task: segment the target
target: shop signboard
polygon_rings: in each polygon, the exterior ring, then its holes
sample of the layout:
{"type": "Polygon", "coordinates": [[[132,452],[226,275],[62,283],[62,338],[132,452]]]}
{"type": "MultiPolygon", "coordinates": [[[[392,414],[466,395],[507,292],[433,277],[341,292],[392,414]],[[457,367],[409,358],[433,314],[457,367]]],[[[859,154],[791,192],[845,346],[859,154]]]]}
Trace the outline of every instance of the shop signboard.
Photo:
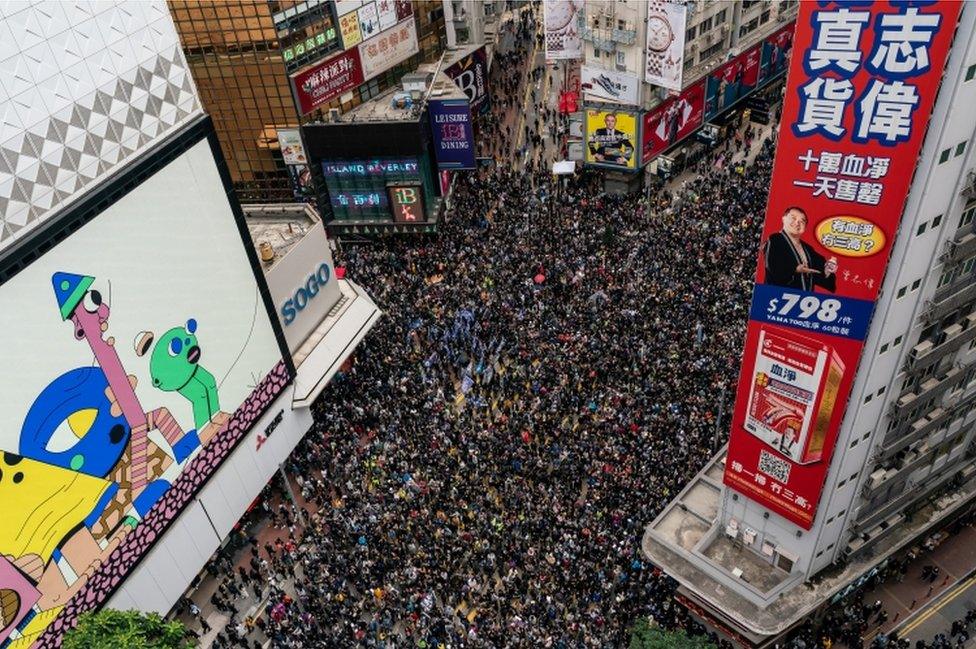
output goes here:
{"type": "Polygon", "coordinates": [[[704,102],[705,82],[703,78],[687,88],[679,94],[667,99],[650,111],[643,113],[641,137],[642,144],[641,157],[641,165],[647,164],[653,158],[690,135],[703,125],[704,117],[704,102]]]}
{"type": "Polygon", "coordinates": [[[365,41],[358,46],[364,78],[369,79],[401,63],[419,51],[415,21],[410,17],[390,29],[382,32],[378,35],[365,41]]]}
{"type": "Polygon", "coordinates": [[[301,114],[305,115],[363,83],[364,79],[363,69],[359,57],[359,50],[353,49],[345,51],[293,74],[290,78],[296,100],[301,114]]]}
{"type": "Polygon", "coordinates": [[[393,184],[387,187],[391,209],[396,223],[414,223],[426,220],[423,199],[423,187],[418,184],[393,184]]]}
{"type": "Polygon", "coordinates": [[[363,38],[358,15],[356,11],[352,11],[339,17],[339,28],[344,49],[348,50],[362,42],[363,38]]]}
{"type": "Polygon", "coordinates": [[[962,3],[820,2],[800,5],[777,148],[731,428],[724,483],[803,528],[811,529],[877,297],[882,283],[962,3]]]}
{"type": "Polygon", "coordinates": [[[478,115],[487,113],[490,108],[490,97],[488,85],[489,80],[486,49],[482,46],[448,67],[444,71],[446,75],[452,79],[457,87],[467,95],[472,113],[478,115]]]}
{"type": "Polygon", "coordinates": [[[476,169],[473,128],[469,106],[466,99],[450,99],[448,100],[430,100],[428,107],[438,168],[442,170],[476,169]]]}

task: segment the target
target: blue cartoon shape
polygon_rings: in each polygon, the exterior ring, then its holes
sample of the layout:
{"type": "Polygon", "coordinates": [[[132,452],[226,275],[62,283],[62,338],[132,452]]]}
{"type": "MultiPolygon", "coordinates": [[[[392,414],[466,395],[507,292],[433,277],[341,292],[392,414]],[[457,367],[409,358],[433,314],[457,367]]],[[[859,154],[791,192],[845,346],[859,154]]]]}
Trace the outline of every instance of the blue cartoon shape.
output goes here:
{"type": "Polygon", "coordinates": [[[25,418],[20,437],[20,454],[29,458],[99,477],[107,476],[119,461],[130,438],[130,428],[119,410],[116,416],[111,411],[113,406],[106,393],[108,382],[100,367],[83,367],[71,370],[56,378],[38,395],[25,418]]]}

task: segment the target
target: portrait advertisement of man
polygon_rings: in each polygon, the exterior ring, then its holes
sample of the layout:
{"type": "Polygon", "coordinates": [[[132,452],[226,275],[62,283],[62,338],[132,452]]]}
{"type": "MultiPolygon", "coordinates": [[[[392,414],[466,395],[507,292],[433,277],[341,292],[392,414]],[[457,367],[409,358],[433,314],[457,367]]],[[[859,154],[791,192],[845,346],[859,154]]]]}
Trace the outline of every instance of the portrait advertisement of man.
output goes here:
{"type": "MultiPolygon", "coordinates": [[[[627,131],[618,129],[618,113],[608,112],[603,115],[604,126],[596,129],[591,132],[587,141],[589,152],[593,162],[603,163],[630,167],[634,156],[635,148],[631,140],[634,130],[633,126],[627,131]]],[[[589,121],[599,116],[590,114],[589,121]]],[[[628,115],[629,120],[633,121],[633,117],[628,115]]]]}
{"type": "Polygon", "coordinates": [[[811,245],[802,240],[808,224],[807,213],[800,207],[792,206],[786,209],[782,216],[782,230],[771,234],[762,247],[763,260],[766,284],[813,292],[817,286],[826,291],[832,292],[836,291],[836,277],[838,266],[836,257],[826,258],[813,249],[811,245]]]}

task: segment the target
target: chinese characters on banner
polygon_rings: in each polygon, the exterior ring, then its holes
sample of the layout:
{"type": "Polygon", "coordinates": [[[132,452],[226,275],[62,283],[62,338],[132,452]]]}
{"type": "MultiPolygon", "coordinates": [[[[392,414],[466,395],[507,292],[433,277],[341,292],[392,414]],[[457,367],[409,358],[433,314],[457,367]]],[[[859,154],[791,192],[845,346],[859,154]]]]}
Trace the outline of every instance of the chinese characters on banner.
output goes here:
{"type": "Polygon", "coordinates": [[[687,88],[681,94],[669,98],[650,111],[643,113],[641,165],[646,164],[652,159],[701,127],[703,123],[705,81],[701,80],[687,88]]]}
{"type": "Polygon", "coordinates": [[[645,82],[680,92],[682,85],[683,57],[684,51],[687,8],[683,2],[674,2],[662,0],[649,0],[645,47],[646,48],[645,82]]]}
{"type": "Polygon", "coordinates": [[[341,53],[296,73],[290,77],[297,103],[301,114],[306,114],[363,83],[364,77],[358,50],[353,49],[341,53]]]}
{"type": "Polygon", "coordinates": [[[364,77],[369,79],[394,66],[404,61],[419,51],[415,21],[410,18],[399,23],[394,27],[381,33],[377,36],[360,44],[359,50],[364,77]]]}
{"type": "Polygon", "coordinates": [[[439,170],[452,169],[476,169],[473,127],[467,99],[452,99],[450,100],[431,100],[428,104],[429,113],[434,143],[435,154],[439,170]]]}
{"type": "Polygon", "coordinates": [[[582,57],[582,43],[580,31],[584,0],[544,0],[545,41],[545,60],[578,59],[582,57]]]}
{"type": "Polygon", "coordinates": [[[800,3],[783,114],[738,385],[724,483],[807,530],[812,525],[876,299],[882,281],[961,6],[958,2],[917,3],[889,2],[800,3]]]}

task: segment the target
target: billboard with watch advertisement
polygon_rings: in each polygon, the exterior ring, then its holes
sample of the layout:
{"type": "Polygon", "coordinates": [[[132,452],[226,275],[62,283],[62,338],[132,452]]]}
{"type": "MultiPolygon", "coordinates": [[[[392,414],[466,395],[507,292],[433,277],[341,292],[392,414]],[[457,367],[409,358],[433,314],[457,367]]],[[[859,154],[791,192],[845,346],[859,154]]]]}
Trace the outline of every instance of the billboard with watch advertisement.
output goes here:
{"type": "Polygon", "coordinates": [[[961,3],[939,2],[914,5],[891,1],[866,4],[841,2],[801,3],[799,11],[763,233],[732,422],[724,483],[806,530],[812,526],[875,303],[884,275],[957,21],[961,3]],[[837,37],[842,25],[846,37],[837,37]]]}

